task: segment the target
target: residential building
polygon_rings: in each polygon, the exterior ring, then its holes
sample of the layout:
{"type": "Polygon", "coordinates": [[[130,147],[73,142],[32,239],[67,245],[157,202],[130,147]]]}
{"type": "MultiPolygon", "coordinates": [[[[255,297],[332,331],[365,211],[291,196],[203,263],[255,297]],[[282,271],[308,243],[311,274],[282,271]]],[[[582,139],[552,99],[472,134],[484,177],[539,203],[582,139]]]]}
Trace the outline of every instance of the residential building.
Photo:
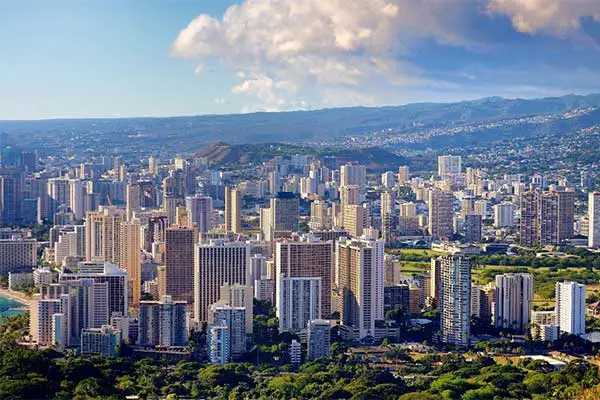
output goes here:
{"type": "Polygon", "coordinates": [[[440,321],[441,333],[440,338],[442,342],[451,345],[464,347],[470,345],[471,291],[471,267],[469,259],[460,255],[439,256],[440,268],[440,321]]]}

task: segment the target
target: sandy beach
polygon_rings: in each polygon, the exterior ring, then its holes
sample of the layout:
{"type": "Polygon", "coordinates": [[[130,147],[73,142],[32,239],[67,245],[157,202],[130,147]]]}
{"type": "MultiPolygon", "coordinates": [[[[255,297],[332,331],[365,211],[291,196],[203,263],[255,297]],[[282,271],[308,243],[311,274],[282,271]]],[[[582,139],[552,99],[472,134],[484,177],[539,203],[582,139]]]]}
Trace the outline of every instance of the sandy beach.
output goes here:
{"type": "Polygon", "coordinates": [[[2,296],[10,299],[20,303],[21,304],[26,307],[29,307],[31,302],[31,298],[26,295],[22,293],[16,292],[11,291],[5,288],[0,288],[0,296],[2,296]]]}

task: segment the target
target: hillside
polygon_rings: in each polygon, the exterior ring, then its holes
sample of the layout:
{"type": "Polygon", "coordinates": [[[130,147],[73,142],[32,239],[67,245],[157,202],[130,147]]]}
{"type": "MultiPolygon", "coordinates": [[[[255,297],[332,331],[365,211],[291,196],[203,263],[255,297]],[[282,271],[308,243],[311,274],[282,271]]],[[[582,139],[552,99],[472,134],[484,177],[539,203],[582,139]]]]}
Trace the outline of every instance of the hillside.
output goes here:
{"type": "Polygon", "coordinates": [[[64,148],[64,144],[75,147],[85,142],[99,148],[110,146],[128,148],[135,139],[135,146],[165,146],[175,149],[183,148],[193,152],[209,144],[221,141],[234,144],[283,142],[288,143],[322,143],[339,144],[341,140],[352,143],[367,135],[377,135],[377,140],[360,147],[380,146],[379,142],[392,136],[410,138],[399,143],[421,144],[434,147],[474,140],[487,140],[498,135],[517,136],[535,134],[536,130],[559,129],[569,129],[573,126],[583,127],[600,122],[599,112],[592,112],[600,107],[600,93],[585,96],[571,95],[560,97],[527,100],[521,99],[506,99],[495,97],[455,103],[421,103],[389,107],[361,107],[292,112],[157,118],[94,119],[26,121],[0,121],[0,132],[6,133],[10,143],[29,147],[51,147],[64,148]],[[554,117],[573,110],[588,110],[586,115],[566,118],[558,122],[554,117]],[[518,124],[519,120],[525,118],[538,118],[534,123],[518,124]],[[431,141],[432,136],[445,136],[431,141]]]}

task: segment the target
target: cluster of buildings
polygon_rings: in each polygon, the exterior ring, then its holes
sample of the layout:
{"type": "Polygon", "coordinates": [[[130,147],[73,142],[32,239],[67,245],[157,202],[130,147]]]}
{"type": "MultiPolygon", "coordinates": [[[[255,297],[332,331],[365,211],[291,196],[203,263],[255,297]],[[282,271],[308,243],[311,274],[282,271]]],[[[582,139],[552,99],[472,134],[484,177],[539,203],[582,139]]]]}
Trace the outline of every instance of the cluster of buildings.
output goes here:
{"type": "MultiPolygon", "coordinates": [[[[40,289],[31,306],[31,333],[34,343],[62,347],[79,346],[82,353],[116,354],[124,341],[142,352],[181,354],[186,348],[190,330],[206,330],[208,358],[219,365],[238,358],[248,351],[253,331],[253,300],[265,300],[275,304],[279,331],[292,333],[307,344],[309,359],[328,354],[331,326],[339,323],[342,340],[361,342],[399,335],[399,329],[384,313],[399,306],[417,314],[429,303],[441,309],[439,342],[461,346],[469,344],[471,315],[492,319],[497,326],[518,331],[537,321],[537,314],[531,312],[532,284],[530,275],[499,275],[494,290],[472,286],[468,248],[433,260],[428,276],[402,277],[397,263],[385,253],[385,247],[409,243],[425,245],[456,240],[472,244],[483,240],[502,244],[512,239],[524,246],[541,246],[565,243],[576,236],[574,207],[576,194],[565,184],[549,185],[544,177],[536,175],[527,184],[519,174],[491,180],[483,170],[464,168],[459,156],[439,156],[437,176],[428,179],[412,176],[407,165],[372,179],[363,165],[339,162],[335,157],[294,156],[269,160],[246,174],[212,169],[202,157],[176,158],[166,164],[151,156],[143,165],[127,164],[118,157],[105,157],[55,172],[22,163],[0,169],[0,184],[5,185],[2,214],[4,223],[44,222],[51,225],[48,242],[40,243],[9,229],[0,239],[0,274],[32,273],[31,282],[40,289]],[[36,270],[39,252],[46,266],[36,270]]],[[[581,335],[581,296],[577,284],[559,283],[554,321],[549,317],[536,327],[556,326],[558,330],[581,335]]],[[[600,220],[597,216],[599,194],[591,193],[588,219],[590,247],[600,245],[600,220]]],[[[300,341],[291,345],[296,360],[300,341]]]]}

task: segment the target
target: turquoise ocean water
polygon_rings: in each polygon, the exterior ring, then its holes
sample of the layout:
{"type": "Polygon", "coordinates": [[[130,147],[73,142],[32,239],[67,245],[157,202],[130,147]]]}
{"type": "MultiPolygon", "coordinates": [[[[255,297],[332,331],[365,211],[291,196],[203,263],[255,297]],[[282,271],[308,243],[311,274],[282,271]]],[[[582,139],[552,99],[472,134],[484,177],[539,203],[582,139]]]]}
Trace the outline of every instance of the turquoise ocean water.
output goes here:
{"type": "Polygon", "coordinates": [[[13,308],[22,307],[22,304],[4,296],[0,295],[0,321],[3,317],[16,314],[20,314],[24,313],[24,310],[18,310],[13,308]]]}

